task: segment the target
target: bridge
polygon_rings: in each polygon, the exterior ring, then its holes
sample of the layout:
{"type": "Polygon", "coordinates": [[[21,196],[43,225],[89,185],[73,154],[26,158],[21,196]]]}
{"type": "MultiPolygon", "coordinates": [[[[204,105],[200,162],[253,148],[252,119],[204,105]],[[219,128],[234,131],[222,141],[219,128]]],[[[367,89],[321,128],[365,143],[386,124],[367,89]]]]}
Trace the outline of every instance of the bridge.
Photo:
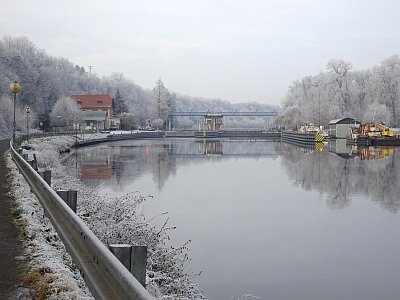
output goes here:
{"type": "Polygon", "coordinates": [[[257,112],[245,111],[238,111],[228,112],[220,111],[215,112],[205,111],[198,111],[178,112],[174,111],[169,113],[167,117],[172,118],[178,116],[198,116],[203,117],[207,115],[211,115],[216,114],[224,116],[257,116],[261,117],[266,116],[272,117],[270,116],[277,116],[277,112],[274,110],[270,111],[261,111],[257,112]]]}
{"type": "Polygon", "coordinates": [[[205,153],[201,153],[203,154],[169,154],[169,156],[175,158],[192,160],[195,159],[206,159],[211,157],[220,158],[226,158],[233,157],[237,159],[238,158],[246,158],[250,157],[255,158],[269,158],[276,159],[279,155],[275,153],[264,153],[242,154],[234,154],[236,153],[229,154],[219,153],[221,154],[216,153],[216,154],[211,153],[207,154],[205,153]]]}
{"type": "Polygon", "coordinates": [[[181,112],[175,111],[169,112],[168,117],[168,122],[167,127],[170,131],[172,129],[173,119],[175,117],[195,117],[218,116],[226,116],[233,117],[246,116],[255,117],[253,116],[260,117],[273,117],[278,115],[275,109],[270,111],[218,111],[214,112],[208,111],[179,111],[181,112]]]}

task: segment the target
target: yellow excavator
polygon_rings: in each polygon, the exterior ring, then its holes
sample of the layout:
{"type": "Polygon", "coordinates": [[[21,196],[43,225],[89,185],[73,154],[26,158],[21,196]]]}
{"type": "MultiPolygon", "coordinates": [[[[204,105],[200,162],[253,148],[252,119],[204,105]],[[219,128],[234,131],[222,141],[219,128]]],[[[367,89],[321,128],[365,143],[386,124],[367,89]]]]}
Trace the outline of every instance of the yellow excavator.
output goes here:
{"type": "Polygon", "coordinates": [[[382,136],[394,137],[395,135],[394,131],[393,131],[388,127],[380,123],[378,123],[378,129],[382,130],[381,131],[382,136]]]}
{"type": "Polygon", "coordinates": [[[365,123],[367,124],[362,124],[360,127],[360,132],[371,137],[381,136],[388,137],[394,137],[395,135],[394,131],[392,130],[387,126],[382,123],[365,123]]]}

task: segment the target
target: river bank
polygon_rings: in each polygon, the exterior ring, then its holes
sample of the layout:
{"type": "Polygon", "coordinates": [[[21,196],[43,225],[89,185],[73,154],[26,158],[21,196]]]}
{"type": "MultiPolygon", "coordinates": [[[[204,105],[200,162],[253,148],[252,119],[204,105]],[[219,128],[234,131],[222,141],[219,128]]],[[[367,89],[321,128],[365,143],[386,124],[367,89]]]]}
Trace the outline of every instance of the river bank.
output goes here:
{"type": "MultiPolygon", "coordinates": [[[[28,154],[30,158],[35,154],[39,165],[39,169],[50,169],[52,173],[52,189],[73,189],[78,191],[78,209],[77,213],[94,232],[105,244],[118,243],[143,244],[148,245],[147,289],[158,299],[205,299],[201,292],[192,281],[194,275],[186,272],[185,267],[189,260],[187,243],[179,246],[169,245],[168,231],[171,230],[164,213],[152,219],[145,217],[139,208],[141,203],[149,198],[136,193],[118,197],[102,194],[83,185],[76,176],[80,176],[61,164],[63,156],[59,154],[61,150],[72,146],[75,141],[73,137],[55,137],[41,138],[29,141],[29,145],[33,149],[23,152],[28,154]]],[[[48,294],[54,299],[71,298],[91,299],[90,294],[74,268],[69,257],[51,225],[43,215],[43,211],[21,176],[15,168],[9,158],[9,164],[12,169],[13,179],[12,186],[22,210],[22,218],[28,223],[27,232],[28,245],[32,254],[34,268],[40,268],[47,271],[57,279],[49,283],[48,294]],[[67,290],[60,287],[67,286],[67,290]]]]}

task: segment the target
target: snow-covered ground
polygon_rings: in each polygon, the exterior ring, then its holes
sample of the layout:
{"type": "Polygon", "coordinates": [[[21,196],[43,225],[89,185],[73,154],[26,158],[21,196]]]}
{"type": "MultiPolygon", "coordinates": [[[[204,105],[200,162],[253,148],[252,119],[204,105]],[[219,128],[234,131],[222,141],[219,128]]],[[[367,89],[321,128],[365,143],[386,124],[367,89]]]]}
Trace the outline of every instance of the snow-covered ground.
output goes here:
{"type": "MultiPolygon", "coordinates": [[[[161,213],[157,216],[149,219],[144,214],[139,205],[148,198],[143,196],[139,192],[130,193],[120,197],[105,193],[101,189],[93,190],[81,183],[73,170],[69,170],[61,164],[62,157],[59,153],[72,145],[76,139],[70,136],[38,138],[30,141],[31,150],[24,150],[31,160],[35,154],[38,162],[39,170],[51,169],[52,175],[52,186],[54,190],[65,189],[78,190],[78,214],[99,238],[106,245],[117,243],[126,243],[134,245],[148,245],[147,277],[146,275],[147,289],[158,299],[205,299],[193,280],[197,276],[186,270],[189,262],[188,247],[189,241],[181,246],[170,245],[168,231],[175,229],[168,225],[166,213],[161,213]]],[[[9,154],[8,164],[12,172],[12,191],[21,210],[21,216],[19,222],[26,224],[25,231],[25,240],[30,270],[39,272],[45,280],[48,287],[48,299],[93,299],[51,224],[44,215],[42,208],[12,161],[9,154]]],[[[84,138],[99,138],[107,134],[95,134],[84,138]]]]}

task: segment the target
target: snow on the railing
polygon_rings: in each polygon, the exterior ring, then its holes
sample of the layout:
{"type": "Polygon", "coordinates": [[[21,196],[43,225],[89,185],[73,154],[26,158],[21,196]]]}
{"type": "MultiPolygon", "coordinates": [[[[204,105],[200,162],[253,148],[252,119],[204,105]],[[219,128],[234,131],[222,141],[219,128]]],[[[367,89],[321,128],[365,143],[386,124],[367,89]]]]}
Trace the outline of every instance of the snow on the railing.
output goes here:
{"type": "Polygon", "coordinates": [[[71,258],[65,250],[65,248],[58,236],[50,221],[44,216],[44,212],[42,207],[34,195],[30,190],[29,186],[12,161],[9,154],[7,159],[9,168],[11,169],[12,177],[11,188],[13,195],[21,210],[21,219],[18,223],[23,222],[25,228],[23,231],[23,240],[25,253],[28,257],[28,269],[27,273],[38,271],[42,278],[33,284],[39,288],[46,288],[39,285],[47,286],[49,290],[47,291],[48,299],[94,299],[87,288],[78,271],[72,262],[71,258]]]}
{"type": "MultiPolygon", "coordinates": [[[[40,170],[48,169],[52,170],[52,189],[72,189],[78,191],[78,209],[77,213],[101,241],[106,245],[117,243],[126,243],[134,245],[148,245],[147,288],[157,299],[206,299],[193,280],[196,275],[187,269],[190,262],[188,245],[190,241],[182,245],[176,246],[170,244],[169,231],[175,228],[168,225],[168,219],[165,213],[161,213],[156,217],[148,219],[140,208],[140,203],[147,200],[149,196],[142,196],[139,192],[131,193],[118,197],[104,192],[100,189],[93,190],[79,181],[75,172],[62,165],[62,153],[76,141],[74,136],[57,136],[33,139],[29,141],[29,145],[33,149],[24,151],[32,159],[35,153],[40,170]]],[[[23,215],[29,225],[28,230],[31,237],[30,245],[32,245],[35,253],[33,263],[50,267],[61,281],[65,281],[69,291],[63,291],[64,294],[78,299],[89,299],[89,293],[82,280],[74,268],[70,258],[50,223],[43,215],[41,207],[14,166],[9,161],[14,177],[13,185],[16,197],[23,210],[23,215]]],[[[85,135],[85,139],[102,138],[104,134],[85,135]]]]}

